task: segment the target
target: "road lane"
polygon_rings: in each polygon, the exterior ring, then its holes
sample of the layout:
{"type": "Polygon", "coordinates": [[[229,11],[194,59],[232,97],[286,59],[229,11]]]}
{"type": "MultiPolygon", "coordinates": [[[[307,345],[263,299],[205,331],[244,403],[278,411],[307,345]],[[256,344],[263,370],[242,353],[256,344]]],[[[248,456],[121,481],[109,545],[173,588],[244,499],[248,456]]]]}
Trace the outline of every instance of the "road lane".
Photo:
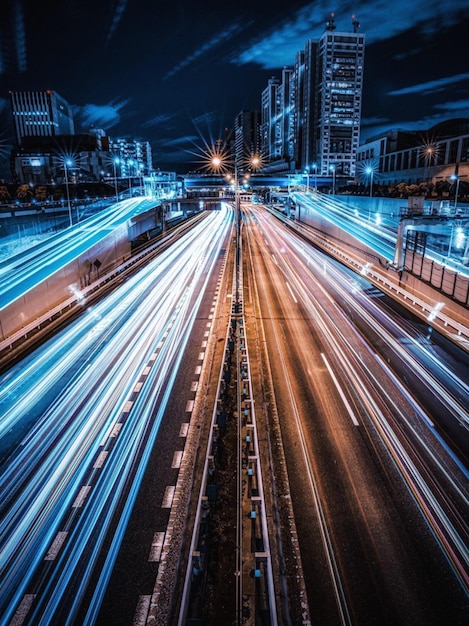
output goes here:
{"type": "MultiPolygon", "coordinates": [[[[467,554],[463,555],[467,539],[467,474],[428,426],[430,419],[419,421],[432,405],[432,398],[426,398],[426,408],[419,407],[419,415],[410,389],[397,386],[385,363],[376,368],[376,346],[368,345],[347,316],[353,301],[355,315],[367,313],[356,297],[342,298],[341,307],[330,294],[331,285],[338,283],[343,291],[350,290],[350,276],[331,276],[328,260],[313,253],[260,210],[251,209],[244,225],[252,248],[253,270],[257,274],[261,313],[266,328],[269,356],[276,385],[276,399],[283,421],[288,462],[297,499],[296,508],[305,571],[310,575],[308,594],[321,619],[331,618],[334,604],[341,623],[378,623],[405,624],[408,614],[413,614],[413,623],[441,623],[442,616],[452,612],[456,621],[464,615],[467,579],[467,554]],[[305,474],[309,465],[317,482],[322,505],[305,504],[305,474]],[[439,584],[439,566],[447,571],[449,556],[454,549],[458,556],[450,563],[457,580],[450,584],[439,584]],[[325,584],[321,553],[327,553],[327,561],[338,561],[338,571],[329,566],[331,584],[325,584]],[[448,498],[441,497],[448,488],[458,504],[451,510],[448,498]],[[326,533],[332,537],[332,547],[317,538],[326,533]],[[326,356],[336,380],[332,379],[322,355],[326,356]],[[335,600],[330,597],[330,588],[338,589],[335,600]],[[441,606],[434,601],[437,587],[441,606]],[[417,441],[424,431],[424,446],[417,441]],[[300,454],[300,441],[307,452],[300,454]],[[349,417],[352,412],[359,426],[349,417]],[[444,459],[437,468],[436,459],[444,459]],[[436,536],[440,552],[432,538],[436,536]]],[[[375,328],[381,339],[393,347],[396,359],[403,356],[395,342],[375,328]]],[[[467,413],[467,393],[463,401],[452,398],[462,413],[467,413]]],[[[434,396],[439,395],[436,385],[429,385],[434,396]]],[[[443,400],[450,414],[453,408],[443,400]]]]}

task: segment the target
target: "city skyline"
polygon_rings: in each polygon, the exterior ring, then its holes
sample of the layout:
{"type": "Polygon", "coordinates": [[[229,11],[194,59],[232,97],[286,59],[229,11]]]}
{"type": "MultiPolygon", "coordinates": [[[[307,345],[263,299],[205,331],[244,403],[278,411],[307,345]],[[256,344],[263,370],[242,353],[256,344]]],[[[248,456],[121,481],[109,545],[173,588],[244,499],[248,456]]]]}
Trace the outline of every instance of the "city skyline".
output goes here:
{"type": "Polygon", "coordinates": [[[323,2],[290,2],[288,8],[276,1],[271,3],[267,15],[263,7],[240,1],[233,7],[220,6],[220,2],[186,3],[158,8],[142,0],[121,0],[93,6],[90,2],[45,2],[38,5],[30,1],[10,0],[0,22],[1,55],[0,60],[0,168],[5,169],[13,142],[7,90],[51,89],[57,91],[73,108],[77,132],[100,127],[113,137],[124,136],[151,142],[156,168],[185,171],[199,167],[203,148],[223,136],[224,129],[233,127],[235,115],[242,110],[260,109],[261,93],[271,76],[279,76],[283,66],[293,66],[295,54],[310,39],[320,39],[330,15],[334,11],[337,31],[352,31],[352,13],[360,23],[360,31],[366,38],[365,70],[361,134],[361,141],[389,128],[426,129],[445,119],[469,116],[469,74],[462,50],[469,19],[463,15],[469,0],[458,0],[447,7],[434,3],[413,2],[412,13],[401,0],[384,6],[376,0],[355,5],[344,1],[335,7],[323,2]]]}

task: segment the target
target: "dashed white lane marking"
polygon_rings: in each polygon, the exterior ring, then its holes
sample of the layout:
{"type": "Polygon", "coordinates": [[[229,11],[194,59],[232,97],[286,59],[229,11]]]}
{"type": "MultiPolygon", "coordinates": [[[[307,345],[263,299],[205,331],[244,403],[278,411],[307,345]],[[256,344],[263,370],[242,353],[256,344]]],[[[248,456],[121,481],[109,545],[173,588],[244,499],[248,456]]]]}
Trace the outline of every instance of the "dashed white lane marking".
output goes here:
{"type": "Polygon", "coordinates": [[[59,531],[56,536],[47,553],[44,559],[46,561],[50,561],[55,560],[69,532],[63,531],[59,531]]]}
{"type": "Polygon", "coordinates": [[[139,393],[143,385],[143,382],[138,382],[135,386],[133,390],[133,391],[139,393]]]}
{"type": "Polygon", "coordinates": [[[147,366],[144,370],[142,374],[142,375],[147,376],[151,369],[151,366],[147,366]]]}
{"type": "Polygon", "coordinates": [[[201,370],[202,370],[201,366],[197,366],[195,369],[194,373],[195,375],[199,375],[201,374],[201,370]]]}
{"type": "Polygon", "coordinates": [[[88,495],[91,488],[91,486],[87,485],[86,486],[82,486],[73,504],[72,503],[72,508],[79,508],[83,506],[84,502],[88,495]]]}
{"type": "Polygon", "coordinates": [[[204,336],[207,337],[209,337],[210,331],[208,331],[208,330],[204,332],[204,336]]]}
{"type": "Polygon", "coordinates": [[[175,469],[179,469],[182,463],[183,451],[175,451],[173,457],[171,468],[175,469]]]}
{"type": "Polygon", "coordinates": [[[213,326],[212,325],[212,323],[211,322],[207,322],[206,326],[209,327],[213,326]]]}
{"type": "Polygon", "coordinates": [[[26,594],[23,598],[11,620],[9,623],[9,626],[21,626],[25,621],[27,616],[37,594],[26,594]]]}
{"type": "Polygon", "coordinates": [[[108,451],[101,451],[96,460],[93,466],[93,469],[100,469],[103,465],[108,455],[108,451]]]}
{"type": "Polygon", "coordinates": [[[198,360],[203,360],[205,356],[205,352],[201,352],[200,354],[199,352],[198,360]]]}
{"type": "Polygon", "coordinates": [[[351,407],[337,379],[327,359],[323,353],[320,354],[324,362],[340,396],[349,415],[352,422],[355,426],[359,426],[359,422],[355,416],[351,407]]]}
{"type": "Polygon", "coordinates": [[[191,385],[191,392],[196,392],[198,388],[198,383],[197,381],[193,381],[191,385]]]}
{"type": "Polygon", "coordinates": [[[286,285],[295,303],[299,302],[298,301],[295,296],[292,289],[289,284],[290,283],[286,282],[286,285]]]}
{"type": "Polygon", "coordinates": [[[171,508],[174,496],[175,490],[175,486],[167,486],[163,497],[162,508],[171,508]]]}
{"type": "Polygon", "coordinates": [[[129,413],[133,405],[133,401],[127,401],[124,407],[123,412],[124,413],[129,413]]]}
{"type": "Polygon", "coordinates": [[[194,400],[188,400],[186,404],[186,412],[192,412],[194,404],[194,400]]]}
{"type": "Polygon", "coordinates": [[[203,341],[201,344],[201,348],[206,348],[207,346],[207,341],[203,341]]]}
{"type": "Polygon", "coordinates": [[[156,532],[154,535],[150,550],[148,561],[151,562],[159,562],[164,542],[165,532],[156,532]]]}
{"type": "Polygon", "coordinates": [[[116,438],[118,435],[122,426],[122,423],[117,423],[113,425],[112,425],[110,430],[104,437],[101,443],[101,446],[104,446],[107,442],[109,438],[116,438]]]}
{"type": "Polygon", "coordinates": [[[187,435],[189,427],[189,423],[182,423],[180,429],[179,436],[182,437],[187,437],[187,435]]]}
{"type": "Polygon", "coordinates": [[[132,626],[144,626],[146,623],[151,601],[151,595],[141,595],[139,597],[132,624],[132,626]]]}

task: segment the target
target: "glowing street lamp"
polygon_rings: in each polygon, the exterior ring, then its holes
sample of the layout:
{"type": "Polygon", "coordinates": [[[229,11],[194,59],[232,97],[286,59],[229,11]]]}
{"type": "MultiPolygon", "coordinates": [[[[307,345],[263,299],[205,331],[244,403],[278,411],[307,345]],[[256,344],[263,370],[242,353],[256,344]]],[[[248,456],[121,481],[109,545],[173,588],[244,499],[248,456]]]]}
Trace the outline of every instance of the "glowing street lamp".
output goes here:
{"type": "Polygon", "coordinates": [[[330,165],[330,167],[329,168],[332,173],[333,179],[333,184],[332,195],[335,195],[335,176],[336,170],[335,165],[330,165]]]}
{"type": "Polygon", "coordinates": [[[116,202],[118,202],[118,192],[117,181],[116,166],[120,163],[120,159],[117,157],[116,156],[113,160],[114,181],[115,187],[115,192],[116,202]]]}
{"type": "Polygon", "coordinates": [[[313,163],[312,166],[314,174],[314,191],[317,191],[317,164],[315,163],[313,163]]]}
{"type": "Polygon", "coordinates": [[[307,194],[309,191],[309,167],[306,167],[304,174],[306,175],[307,180],[307,184],[306,188],[307,194]]]}
{"type": "Polygon", "coordinates": [[[451,180],[456,181],[455,200],[454,203],[454,208],[456,212],[457,206],[458,197],[459,191],[459,185],[460,179],[458,174],[454,174],[450,176],[450,178],[451,180]]]}
{"type": "Polygon", "coordinates": [[[73,224],[70,199],[69,187],[68,174],[68,167],[72,167],[73,163],[70,159],[66,159],[65,158],[64,163],[65,182],[66,188],[67,201],[69,216],[70,224],[70,228],[73,224]]]}
{"type": "Polygon", "coordinates": [[[131,197],[132,179],[132,170],[134,163],[133,159],[129,159],[128,161],[129,175],[129,198],[131,197]]]}
{"type": "Polygon", "coordinates": [[[425,150],[425,162],[426,164],[425,181],[428,182],[430,178],[430,176],[431,160],[434,154],[435,150],[436,149],[432,146],[428,146],[425,150]]]}
{"type": "Polygon", "coordinates": [[[367,166],[365,171],[370,177],[370,198],[372,198],[373,184],[373,178],[374,170],[372,166],[367,166]]]}

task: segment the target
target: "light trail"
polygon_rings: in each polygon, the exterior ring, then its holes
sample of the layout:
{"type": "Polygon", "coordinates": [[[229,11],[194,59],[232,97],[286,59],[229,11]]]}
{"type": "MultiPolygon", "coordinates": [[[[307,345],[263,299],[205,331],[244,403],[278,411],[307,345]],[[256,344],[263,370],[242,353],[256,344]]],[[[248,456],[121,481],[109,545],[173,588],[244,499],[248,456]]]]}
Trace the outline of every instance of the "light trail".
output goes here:
{"type": "Polygon", "coordinates": [[[25,420],[36,424],[3,464],[0,475],[3,525],[0,534],[2,581],[3,589],[0,601],[0,614],[10,619],[28,592],[32,577],[43,570],[35,587],[34,623],[51,623],[58,612],[64,609],[72,578],[80,581],[76,599],[68,598],[70,617],[77,611],[117,506],[125,500],[111,549],[92,601],[91,614],[99,607],[158,428],[184,348],[212,267],[232,221],[231,211],[223,209],[212,214],[93,309],[35,353],[22,368],[15,368],[7,374],[0,396],[0,409],[7,417],[0,430],[5,451],[7,435],[25,420]],[[55,557],[44,571],[43,560],[58,535],[64,539],[55,557]],[[121,425],[116,436],[110,436],[117,424],[121,425]],[[78,507],[73,505],[79,495],[82,499],[78,507]]]}
{"type": "Polygon", "coordinates": [[[331,293],[338,293],[348,307],[364,320],[393,351],[420,379],[462,426],[467,427],[468,421],[467,405],[469,397],[467,383],[457,378],[453,382],[462,392],[460,399],[448,392],[438,378],[438,370],[448,375],[448,370],[440,367],[435,357],[425,353],[437,373],[430,372],[405,345],[416,346],[413,338],[393,320],[386,320],[386,326],[377,320],[383,316],[375,304],[366,300],[367,307],[350,292],[350,286],[339,270],[331,266],[326,274],[323,270],[324,257],[257,210],[256,215],[271,249],[284,249],[283,254],[279,255],[279,264],[287,281],[292,285],[335,358],[339,368],[359,399],[370,420],[374,424],[404,480],[465,592],[469,595],[469,558],[466,541],[469,534],[467,523],[457,509],[468,511],[467,482],[468,472],[461,461],[457,462],[454,454],[450,455],[428,416],[407,388],[399,387],[400,397],[387,390],[393,388],[395,377],[386,365],[381,361],[381,370],[389,381],[385,386],[376,375],[373,368],[366,365],[364,354],[376,359],[370,345],[353,331],[347,336],[328,316],[321,303],[325,299],[335,306],[340,316],[352,330],[349,319],[335,303],[331,293]],[[427,441],[423,439],[413,417],[401,409],[398,397],[406,398],[427,430],[427,441]],[[298,270],[303,263],[322,276],[322,281],[328,285],[327,289],[320,283],[301,276],[298,270]],[[362,356],[351,342],[350,336],[361,345],[362,356]],[[397,342],[390,329],[402,340],[397,342]],[[402,342],[403,335],[408,337],[408,342],[402,342]],[[452,501],[457,498],[458,504],[452,501]]]}

